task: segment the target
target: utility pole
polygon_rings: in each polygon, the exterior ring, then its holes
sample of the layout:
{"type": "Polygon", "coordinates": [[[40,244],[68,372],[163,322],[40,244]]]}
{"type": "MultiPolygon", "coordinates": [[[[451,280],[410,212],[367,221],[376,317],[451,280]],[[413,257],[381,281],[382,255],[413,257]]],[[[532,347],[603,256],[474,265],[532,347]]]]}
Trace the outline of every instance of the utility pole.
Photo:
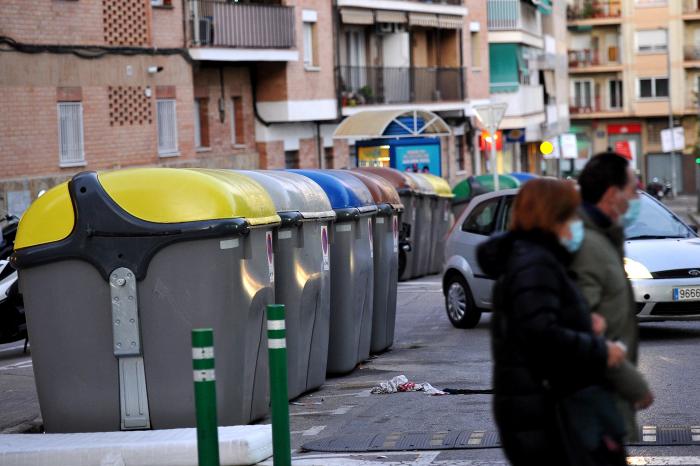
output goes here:
{"type": "Polygon", "coordinates": [[[675,142],[673,110],[672,91],[672,85],[671,50],[669,37],[667,35],[667,54],[668,76],[668,89],[669,111],[668,119],[669,121],[669,129],[671,132],[671,147],[670,156],[671,160],[672,186],[672,194],[675,199],[677,192],[677,173],[675,159],[675,142]]]}

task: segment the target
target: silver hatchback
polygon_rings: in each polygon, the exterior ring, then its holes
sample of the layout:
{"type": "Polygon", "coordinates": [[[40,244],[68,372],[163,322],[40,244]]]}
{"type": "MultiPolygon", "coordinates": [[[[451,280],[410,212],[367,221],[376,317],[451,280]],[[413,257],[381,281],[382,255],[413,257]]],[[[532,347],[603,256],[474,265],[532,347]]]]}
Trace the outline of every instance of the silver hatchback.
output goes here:
{"type": "MultiPolygon", "coordinates": [[[[626,229],[625,269],[632,283],[637,307],[637,315],[640,321],[685,320],[700,320],[700,240],[696,232],[662,204],[647,194],[641,193],[641,212],[638,221],[626,229]]],[[[475,197],[458,218],[447,238],[443,271],[443,289],[448,317],[454,326],[460,328],[472,328],[477,325],[483,311],[491,310],[492,292],[494,281],[488,278],[479,267],[476,257],[476,248],[492,234],[506,230],[509,223],[512,204],[518,190],[504,190],[475,197]]]]}

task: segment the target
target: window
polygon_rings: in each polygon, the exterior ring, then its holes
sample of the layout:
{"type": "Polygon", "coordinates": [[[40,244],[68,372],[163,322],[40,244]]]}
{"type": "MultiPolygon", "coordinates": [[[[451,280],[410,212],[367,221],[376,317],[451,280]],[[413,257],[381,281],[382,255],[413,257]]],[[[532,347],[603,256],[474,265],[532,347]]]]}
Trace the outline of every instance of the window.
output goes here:
{"type": "Polygon", "coordinates": [[[61,167],[85,165],[84,153],[83,134],[83,111],[81,102],[59,102],[58,107],[59,133],[59,161],[61,167]]]}
{"type": "Polygon", "coordinates": [[[290,169],[299,168],[299,150],[289,150],[285,152],[285,168],[290,169]]]}
{"type": "Polygon", "coordinates": [[[663,29],[656,29],[652,30],[641,30],[636,32],[636,44],[638,53],[654,53],[665,52],[667,49],[667,30],[663,29]]]}
{"type": "Polygon", "coordinates": [[[157,117],[158,139],[158,151],[159,155],[164,156],[177,155],[178,148],[177,141],[176,102],[174,99],[159,99],[157,102],[157,117]]]}
{"type": "Polygon", "coordinates": [[[331,145],[331,147],[324,147],[325,167],[326,169],[330,169],[335,168],[334,165],[334,149],[331,145]]]}
{"type": "Polygon", "coordinates": [[[195,143],[195,148],[197,149],[209,147],[208,115],[208,98],[196,98],[194,102],[194,121],[195,143]]]}
{"type": "Polygon", "coordinates": [[[466,232],[482,235],[489,235],[494,231],[496,223],[499,198],[487,200],[478,205],[468,216],[462,226],[462,230],[466,232]]]}
{"type": "Polygon", "coordinates": [[[303,38],[304,65],[306,69],[315,69],[319,66],[317,47],[316,23],[318,20],[318,13],[314,10],[302,10],[303,31],[302,29],[303,38]]]}
{"type": "Polygon", "coordinates": [[[594,84],[592,80],[573,80],[572,83],[574,90],[574,107],[579,108],[592,108],[594,99],[593,92],[593,88],[594,84]]]}
{"type": "Polygon", "coordinates": [[[154,6],[158,7],[159,6],[165,6],[169,7],[172,6],[172,0],[151,0],[151,5],[154,6]]]}
{"type": "Polygon", "coordinates": [[[647,144],[661,145],[661,131],[668,128],[668,119],[651,119],[647,121],[647,144]]]}
{"type": "Polygon", "coordinates": [[[667,98],[669,94],[668,78],[665,77],[661,78],[638,78],[638,95],[640,99],[667,98]]]}
{"type": "Polygon", "coordinates": [[[621,109],[623,106],[623,84],[622,80],[613,79],[609,81],[609,109],[621,109]]]}
{"type": "Polygon", "coordinates": [[[231,140],[233,145],[241,145],[245,144],[245,132],[243,116],[242,97],[233,97],[231,103],[231,140]]]}
{"type": "Polygon", "coordinates": [[[501,216],[502,220],[498,228],[499,231],[504,231],[510,226],[512,213],[512,209],[515,197],[513,196],[509,196],[504,199],[501,216]]]}
{"type": "Polygon", "coordinates": [[[481,45],[480,36],[478,32],[471,32],[470,36],[471,58],[471,64],[472,68],[481,68],[481,45]]]}
{"type": "Polygon", "coordinates": [[[464,135],[457,135],[455,138],[455,143],[456,143],[455,147],[456,171],[465,171],[466,167],[464,153],[464,135]]]}

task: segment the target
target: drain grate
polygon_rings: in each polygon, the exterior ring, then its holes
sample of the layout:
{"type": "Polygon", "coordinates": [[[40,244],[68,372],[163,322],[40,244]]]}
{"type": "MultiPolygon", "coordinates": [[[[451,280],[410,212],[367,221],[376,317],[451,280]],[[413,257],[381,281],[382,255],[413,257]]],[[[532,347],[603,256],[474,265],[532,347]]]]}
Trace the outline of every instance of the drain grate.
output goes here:
{"type": "MultiPolygon", "coordinates": [[[[500,448],[498,433],[494,431],[482,430],[452,430],[435,432],[399,432],[367,434],[342,435],[320,439],[304,444],[302,448],[309,451],[328,452],[354,452],[435,450],[500,448]]],[[[647,426],[640,427],[638,442],[632,443],[629,446],[685,446],[700,445],[700,426],[647,426]]]]}

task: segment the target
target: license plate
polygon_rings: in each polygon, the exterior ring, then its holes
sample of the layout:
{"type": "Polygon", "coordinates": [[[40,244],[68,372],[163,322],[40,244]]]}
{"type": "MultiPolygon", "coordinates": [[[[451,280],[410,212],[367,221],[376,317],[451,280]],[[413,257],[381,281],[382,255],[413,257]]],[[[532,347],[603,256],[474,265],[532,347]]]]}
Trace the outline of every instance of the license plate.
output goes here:
{"type": "Polygon", "coordinates": [[[681,287],[673,289],[673,301],[700,301],[700,286],[695,286],[691,287],[681,287]]]}

